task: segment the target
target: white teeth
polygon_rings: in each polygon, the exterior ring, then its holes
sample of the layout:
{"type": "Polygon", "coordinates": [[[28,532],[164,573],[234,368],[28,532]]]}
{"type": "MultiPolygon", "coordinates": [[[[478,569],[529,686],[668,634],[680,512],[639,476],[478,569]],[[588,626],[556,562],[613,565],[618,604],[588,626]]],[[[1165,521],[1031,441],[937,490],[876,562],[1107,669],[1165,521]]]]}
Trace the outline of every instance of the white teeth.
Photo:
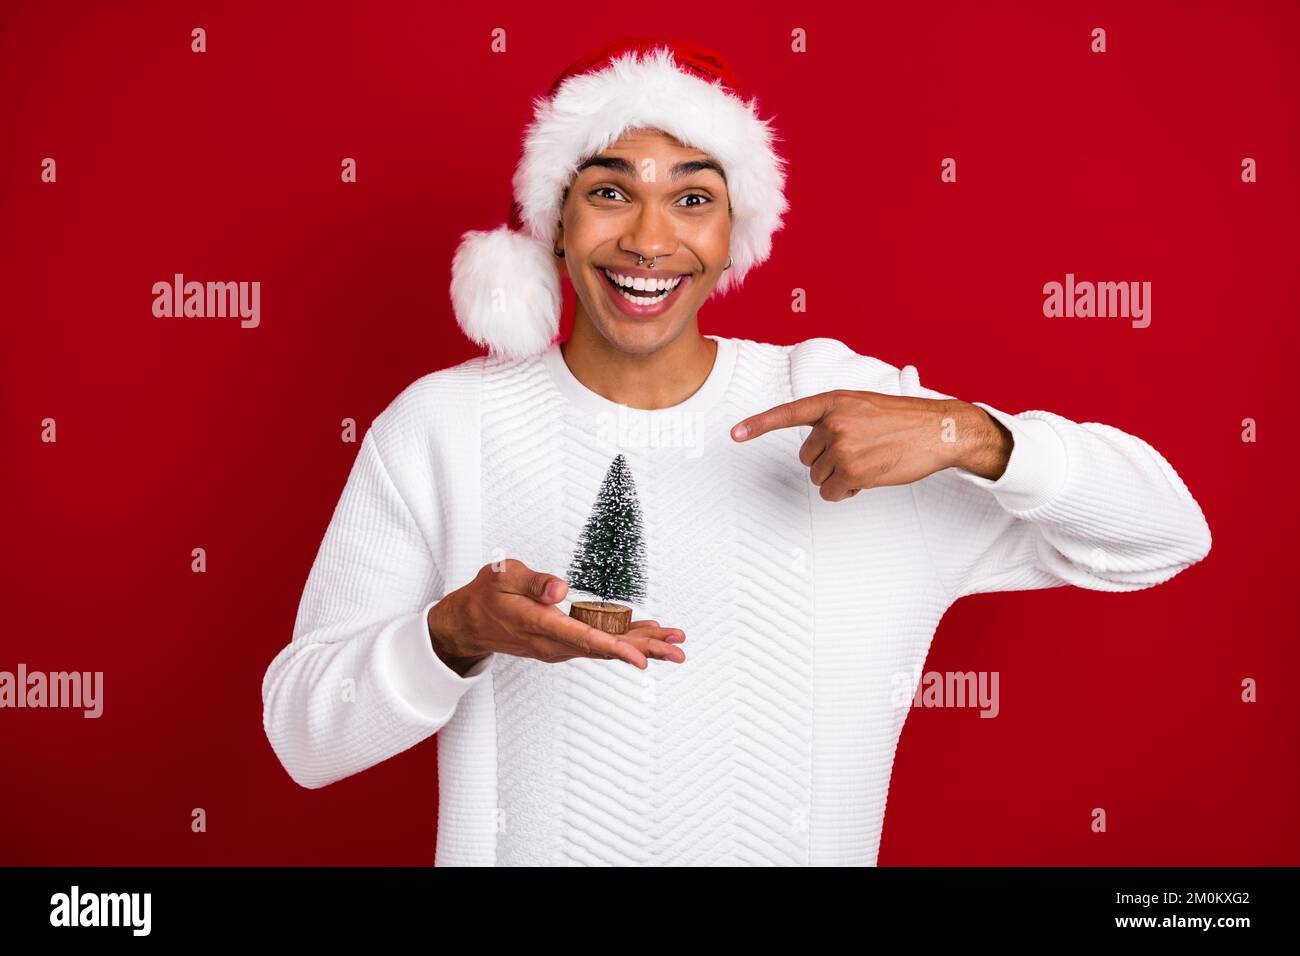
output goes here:
{"type": "Polygon", "coordinates": [[[638,305],[651,305],[659,302],[665,299],[669,293],[664,292],[652,298],[648,298],[640,296],[634,296],[626,292],[619,292],[625,299],[638,305]]]}
{"type": "MultiPolygon", "coordinates": [[[[676,276],[664,279],[624,276],[617,274],[605,268],[604,273],[614,282],[623,289],[653,292],[660,292],[671,291],[680,283],[682,276],[676,276]]],[[[652,301],[659,301],[658,297],[652,301]]]]}

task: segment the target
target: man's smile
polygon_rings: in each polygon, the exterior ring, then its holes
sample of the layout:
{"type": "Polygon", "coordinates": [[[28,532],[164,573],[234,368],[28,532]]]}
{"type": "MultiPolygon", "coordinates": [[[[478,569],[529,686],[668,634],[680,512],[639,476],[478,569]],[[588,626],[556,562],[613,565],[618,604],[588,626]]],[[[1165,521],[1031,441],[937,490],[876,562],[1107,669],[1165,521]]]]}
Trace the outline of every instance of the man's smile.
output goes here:
{"type": "Polygon", "coordinates": [[[658,273],[654,274],[642,269],[613,269],[598,267],[598,271],[613,303],[624,313],[639,317],[654,316],[666,311],[680,296],[681,292],[692,280],[691,274],[658,273]]]}

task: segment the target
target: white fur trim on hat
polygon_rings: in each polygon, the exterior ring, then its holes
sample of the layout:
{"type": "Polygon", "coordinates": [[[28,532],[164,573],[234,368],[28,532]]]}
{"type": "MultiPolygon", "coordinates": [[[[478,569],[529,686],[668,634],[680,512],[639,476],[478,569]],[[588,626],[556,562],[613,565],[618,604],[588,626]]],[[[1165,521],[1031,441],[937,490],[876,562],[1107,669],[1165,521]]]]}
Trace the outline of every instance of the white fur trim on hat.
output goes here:
{"type": "Polygon", "coordinates": [[[612,59],[604,69],[569,77],[552,97],[535,100],[534,116],[525,133],[523,153],[512,180],[523,232],[503,227],[491,233],[467,232],[453,261],[452,298],[459,324],[469,337],[499,355],[524,356],[543,351],[557,335],[562,297],[552,251],[565,188],[572,182],[578,165],[633,129],[658,129],[717,158],[725,171],[732,210],[731,268],[724,271],[714,291],[723,294],[742,283],[749,270],[769,258],[773,234],[780,229],[786,211],[784,159],[774,151],[775,133],[757,114],[757,100],[744,101],[721,84],[681,70],[667,46],[643,53],[629,52],[612,59]]]}

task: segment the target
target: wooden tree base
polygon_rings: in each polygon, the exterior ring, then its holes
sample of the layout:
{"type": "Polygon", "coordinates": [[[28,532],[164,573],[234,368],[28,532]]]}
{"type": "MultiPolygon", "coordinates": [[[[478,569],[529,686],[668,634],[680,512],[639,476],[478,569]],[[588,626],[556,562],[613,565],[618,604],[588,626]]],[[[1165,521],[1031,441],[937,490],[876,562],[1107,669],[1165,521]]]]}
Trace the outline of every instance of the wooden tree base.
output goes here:
{"type": "Polygon", "coordinates": [[[570,616],[610,634],[623,634],[627,632],[631,621],[632,611],[630,607],[611,602],[587,601],[578,601],[571,605],[570,616]]]}

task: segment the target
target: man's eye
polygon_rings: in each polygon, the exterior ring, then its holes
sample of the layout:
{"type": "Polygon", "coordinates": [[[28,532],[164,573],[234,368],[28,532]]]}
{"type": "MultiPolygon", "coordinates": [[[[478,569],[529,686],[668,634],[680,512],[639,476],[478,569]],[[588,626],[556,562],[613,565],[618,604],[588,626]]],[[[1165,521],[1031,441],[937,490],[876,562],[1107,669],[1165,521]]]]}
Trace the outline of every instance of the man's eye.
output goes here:
{"type": "MultiPolygon", "coordinates": [[[[685,195],[679,202],[684,202],[688,208],[695,208],[712,202],[713,200],[705,194],[699,193],[685,195]],[[685,200],[695,199],[700,200],[702,202],[686,203],[685,200]]],[[[590,195],[594,196],[599,194],[610,193],[615,197],[622,197],[622,193],[613,187],[597,187],[591,191],[590,195]]],[[[614,198],[607,196],[602,196],[602,198],[614,198]]]]}

